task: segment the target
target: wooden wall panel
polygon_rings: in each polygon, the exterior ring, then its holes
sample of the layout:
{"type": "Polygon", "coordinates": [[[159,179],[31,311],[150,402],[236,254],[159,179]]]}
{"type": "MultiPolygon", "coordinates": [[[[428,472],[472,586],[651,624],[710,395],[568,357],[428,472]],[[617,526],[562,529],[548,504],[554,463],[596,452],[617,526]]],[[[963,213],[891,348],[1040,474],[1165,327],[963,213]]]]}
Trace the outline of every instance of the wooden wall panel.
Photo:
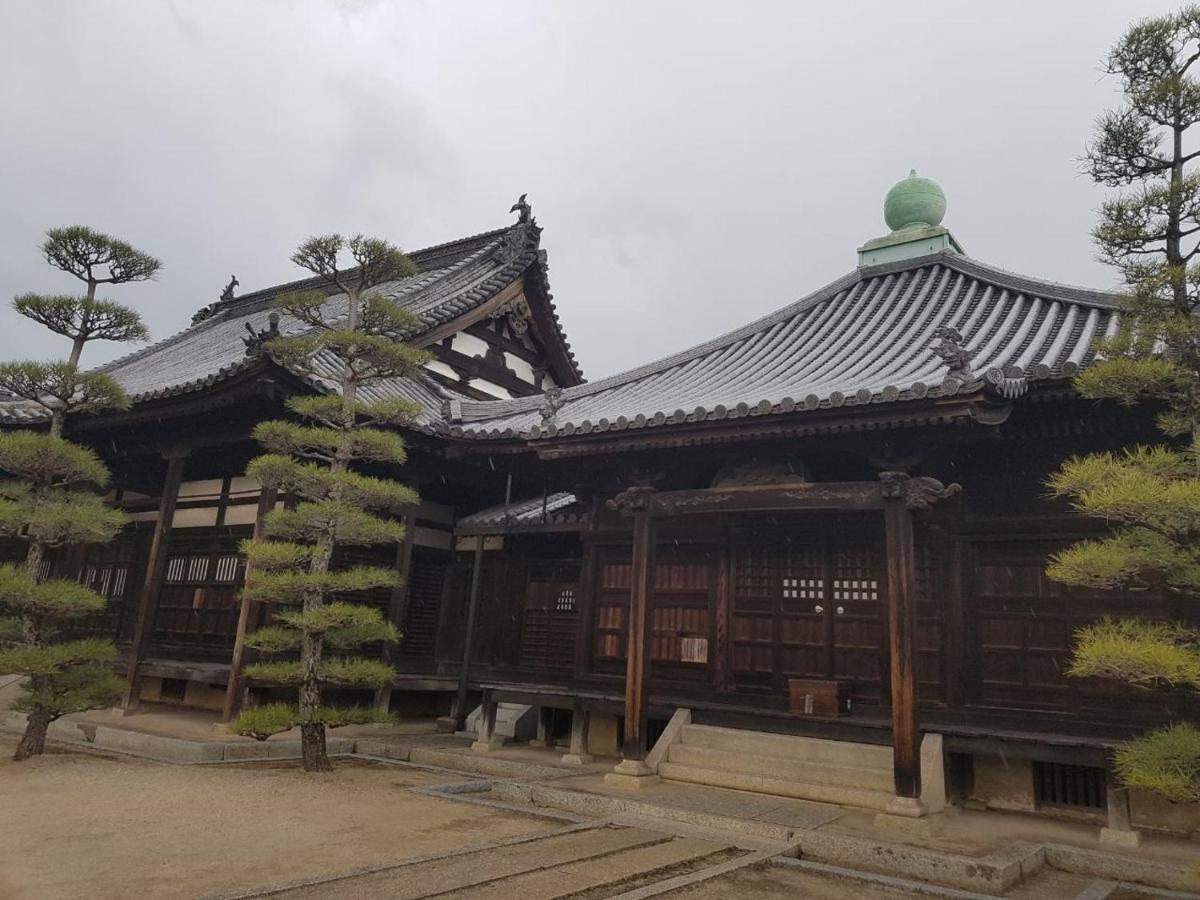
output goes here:
{"type": "Polygon", "coordinates": [[[1034,541],[979,543],[974,546],[973,580],[979,680],[978,702],[990,706],[1092,712],[1110,717],[1118,709],[1139,708],[1147,714],[1166,711],[1167,694],[1158,692],[1137,692],[1106,681],[1073,679],[1064,674],[1070,660],[1074,633],[1081,627],[1109,616],[1140,616],[1152,619],[1166,619],[1170,611],[1165,597],[1151,592],[1092,591],[1066,587],[1050,580],[1044,571],[1048,557],[1061,543],[1034,541]]]}
{"type": "Polygon", "coordinates": [[[523,668],[566,671],[573,667],[578,609],[579,587],[577,581],[531,581],[527,584],[520,642],[519,665],[523,668]]]}

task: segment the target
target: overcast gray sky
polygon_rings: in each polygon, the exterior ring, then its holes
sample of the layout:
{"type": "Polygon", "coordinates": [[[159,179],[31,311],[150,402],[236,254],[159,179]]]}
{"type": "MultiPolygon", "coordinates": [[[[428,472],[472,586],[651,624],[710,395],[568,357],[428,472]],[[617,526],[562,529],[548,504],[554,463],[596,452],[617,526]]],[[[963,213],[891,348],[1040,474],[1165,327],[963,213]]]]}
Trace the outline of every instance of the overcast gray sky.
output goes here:
{"type": "MultiPolygon", "coordinates": [[[[786,304],[854,268],[856,246],[883,231],[883,193],[912,167],[940,182],[948,195],[947,222],[969,254],[992,264],[1059,281],[1107,288],[1115,276],[1095,260],[1088,233],[1102,192],[1079,173],[1078,160],[1096,116],[1119,98],[1098,62],[1134,17],[1172,10],[1178,3],[1101,0],[1070,2],[646,2],[484,2],[152,0],[5,0],[0,10],[0,295],[73,289],[72,280],[44,265],[36,248],[47,227],[79,222],[119,235],[164,260],[158,281],[111,292],[143,311],[156,340],[178,331],[236,272],[244,292],[298,277],[288,253],[309,234],[333,230],[372,232],[413,249],[500,226],[517,195],[527,191],[541,225],[560,316],[586,375],[596,378],[691,345],[786,304]]],[[[0,357],[66,355],[65,342],[6,310],[0,313],[0,357]]],[[[84,362],[97,363],[128,350],[95,344],[84,362]]]]}

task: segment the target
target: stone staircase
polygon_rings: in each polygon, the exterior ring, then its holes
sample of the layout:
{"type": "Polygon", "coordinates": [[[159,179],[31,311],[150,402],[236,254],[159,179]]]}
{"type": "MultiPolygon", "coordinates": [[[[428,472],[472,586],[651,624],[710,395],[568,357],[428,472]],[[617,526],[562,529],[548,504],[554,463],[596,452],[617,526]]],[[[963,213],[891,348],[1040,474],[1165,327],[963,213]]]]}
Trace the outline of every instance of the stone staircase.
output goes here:
{"type": "MultiPolygon", "coordinates": [[[[664,779],[886,811],[894,796],[892,752],[890,747],[711,726],[687,724],[680,729],[658,766],[658,774],[664,779]]],[[[940,736],[927,734],[922,751],[922,774],[926,784],[921,799],[928,812],[938,811],[945,806],[940,736]]]]}

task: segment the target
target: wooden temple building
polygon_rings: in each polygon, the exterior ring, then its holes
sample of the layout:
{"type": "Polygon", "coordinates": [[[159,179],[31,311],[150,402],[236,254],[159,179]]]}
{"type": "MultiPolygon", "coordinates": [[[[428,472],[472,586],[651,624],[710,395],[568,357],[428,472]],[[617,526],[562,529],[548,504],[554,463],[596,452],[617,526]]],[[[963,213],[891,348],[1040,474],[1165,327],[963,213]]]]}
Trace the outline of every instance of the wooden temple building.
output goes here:
{"type": "MultiPolygon", "coordinates": [[[[543,739],[569,738],[568,760],[621,751],[614,780],[631,786],[658,777],[853,803],[898,815],[920,815],[962,802],[1094,818],[1121,833],[1132,820],[1187,832],[1200,826],[1194,811],[1126,795],[1108,777],[1110,749],[1122,738],[1171,720],[1200,718],[1193,694],[1135,690],[1064,676],[1075,629],[1110,614],[1194,620],[1194,608],[1166,595],[1068,589],[1044,577],[1047,554],[1099,528],[1046,498],[1045,479],[1067,456],[1155,438],[1151,413],[1081,400],[1070,382],[1117,323],[1116,296],[1017,275],[972,259],[940,223],[945,200],[932,182],[910,177],[888,195],[889,234],[864,245],[852,272],[761,319],[669,358],[585,383],[554,308],[538,226],[524,208],[518,224],[412,253],[420,272],[385,289],[424,319],[418,341],[436,356],[421,376],[379,387],[419,401],[424,411],[406,431],[411,460],[397,475],[420,491],[405,543],[386,555],[407,577],[404,589],[371,597],[403,629],[404,641],[386,652],[400,673],[392,689],[359,700],[460,718],[483,701],[478,748],[496,742],[497,703],[534,707],[543,739]]],[[[118,639],[133,686],[127,704],[159,700],[233,711],[243,699],[241,634],[256,614],[236,601],[244,569],[236,548],[271,502],[243,475],[255,422],[280,415],[288,395],[328,388],[299,378],[261,351],[273,297],[290,284],[209,304],[179,334],[104,366],[135,399],[131,410],[70,421],[67,434],[96,448],[114,470],[114,499],[134,520],[116,543],[53,561],[110,597],[109,608],[88,627],[118,639]]],[[[0,404],[0,421],[13,428],[40,426],[26,406],[0,404]]]]}

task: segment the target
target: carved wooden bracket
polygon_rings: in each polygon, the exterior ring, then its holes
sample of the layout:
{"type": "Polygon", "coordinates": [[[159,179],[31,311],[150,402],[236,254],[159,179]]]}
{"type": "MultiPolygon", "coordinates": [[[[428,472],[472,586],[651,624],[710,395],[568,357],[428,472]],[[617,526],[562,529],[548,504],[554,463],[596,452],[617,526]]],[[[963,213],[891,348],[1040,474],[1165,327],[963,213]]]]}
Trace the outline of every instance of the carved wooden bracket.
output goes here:
{"type": "Polygon", "coordinates": [[[886,471],[879,474],[882,487],[882,495],[885,500],[903,500],[908,509],[930,509],[934,504],[951,498],[961,493],[961,485],[954,483],[946,485],[936,479],[926,476],[913,477],[904,472],[886,471]]]}
{"type": "Polygon", "coordinates": [[[624,515],[629,516],[648,510],[654,497],[658,492],[654,487],[643,485],[637,485],[625,489],[607,502],[607,507],[624,515]]]}

